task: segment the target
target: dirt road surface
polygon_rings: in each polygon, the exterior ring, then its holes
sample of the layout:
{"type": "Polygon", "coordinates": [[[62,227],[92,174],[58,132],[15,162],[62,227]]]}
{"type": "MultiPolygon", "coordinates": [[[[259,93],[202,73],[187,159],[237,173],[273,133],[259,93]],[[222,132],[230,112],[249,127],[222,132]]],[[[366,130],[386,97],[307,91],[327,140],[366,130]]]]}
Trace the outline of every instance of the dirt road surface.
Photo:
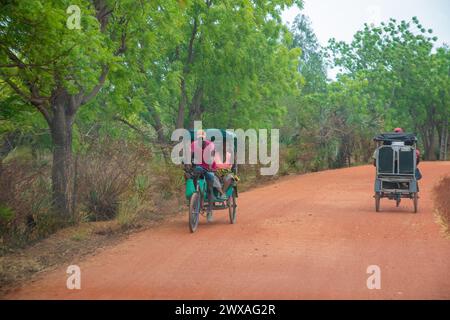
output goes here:
{"type": "Polygon", "coordinates": [[[450,162],[420,164],[423,173],[418,214],[412,213],[412,200],[403,200],[398,209],[393,201],[382,200],[382,212],[375,213],[373,195],[374,168],[370,166],[343,169],[284,178],[280,182],[240,194],[238,201],[238,221],[236,225],[229,225],[227,212],[216,212],[214,223],[207,225],[204,217],[196,234],[189,234],[186,214],[167,221],[158,227],[135,234],[120,244],[80,261],[72,261],[81,268],[81,290],[67,290],[66,285],[66,266],[40,276],[33,282],[9,294],[7,299],[261,299],[450,299],[450,240],[444,238],[432,212],[432,188],[442,175],[450,174],[450,162]],[[367,267],[375,264],[381,269],[381,290],[367,289],[367,267]]]}

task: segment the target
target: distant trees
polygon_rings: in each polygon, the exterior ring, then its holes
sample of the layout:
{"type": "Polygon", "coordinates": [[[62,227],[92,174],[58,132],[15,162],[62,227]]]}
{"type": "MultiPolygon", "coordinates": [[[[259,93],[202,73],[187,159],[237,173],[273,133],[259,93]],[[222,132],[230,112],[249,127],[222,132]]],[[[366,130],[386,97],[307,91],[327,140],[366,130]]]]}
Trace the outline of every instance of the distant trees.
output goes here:
{"type": "Polygon", "coordinates": [[[449,122],[450,118],[449,81],[450,63],[448,46],[433,49],[436,39],[431,30],[424,28],[415,16],[410,22],[391,20],[378,26],[365,25],[364,29],[356,33],[351,43],[339,42],[331,38],[327,48],[322,48],[317,40],[308,17],[299,14],[290,29],[293,39],[292,46],[302,49],[299,61],[299,73],[302,78],[301,87],[297,95],[290,95],[285,98],[288,112],[283,123],[282,137],[289,150],[288,162],[292,166],[306,170],[316,170],[333,167],[340,167],[356,163],[367,163],[371,156],[372,137],[382,131],[391,131],[396,126],[417,133],[423,150],[424,158],[428,160],[447,160],[449,140],[449,122]],[[340,69],[336,79],[327,79],[327,68],[340,69]]]}
{"type": "Polygon", "coordinates": [[[369,103],[382,125],[382,128],[388,130],[394,127],[404,127],[419,134],[424,148],[424,155],[427,160],[445,159],[445,150],[448,143],[448,127],[450,104],[448,99],[449,89],[450,54],[448,47],[439,48],[433,53],[434,42],[438,39],[432,35],[432,30],[424,28],[415,16],[410,22],[403,21],[399,22],[393,19],[376,27],[365,26],[363,30],[356,33],[352,42],[348,44],[332,40],[329,45],[336,65],[343,68],[346,75],[352,79],[362,79],[368,83],[367,92],[370,98],[369,103]],[[439,143],[441,148],[436,148],[439,143]]]}

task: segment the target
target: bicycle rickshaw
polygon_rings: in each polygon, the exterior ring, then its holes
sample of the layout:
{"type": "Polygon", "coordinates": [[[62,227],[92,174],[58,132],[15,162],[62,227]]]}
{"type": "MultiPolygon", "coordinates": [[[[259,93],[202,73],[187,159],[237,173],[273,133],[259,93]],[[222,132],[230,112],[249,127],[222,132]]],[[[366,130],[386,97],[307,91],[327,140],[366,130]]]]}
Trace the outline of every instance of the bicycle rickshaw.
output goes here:
{"type": "MultiPolygon", "coordinates": [[[[228,190],[224,190],[225,196],[220,195],[218,191],[214,188],[209,188],[204,175],[197,173],[194,169],[195,165],[185,165],[185,170],[186,186],[185,195],[189,203],[189,228],[192,233],[196,231],[200,219],[200,215],[204,215],[206,210],[228,210],[230,223],[235,225],[236,221],[237,205],[236,201],[238,196],[237,185],[236,179],[233,180],[228,190]]],[[[211,129],[205,130],[207,139],[214,142],[216,150],[221,150],[218,148],[223,148],[223,144],[231,144],[232,148],[229,150],[232,154],[234,161],[231,170],[232,174],[236,176],[238,172],[238,167],[236,163],[237,137],[234,133],[225,130],[211,129]],[[218,133],[222,134],[222,139],[218,140],[213,136],[218,133]]],[[[191,143],[195,138],[195,132],[191,129],[191,143]]]]}
{"type": "Polygon", "coordinates": [[[387,198],[390,200],[395,200],[398,208],[402,198],[412,199],[414,206],[414,213],[417,213],[418,209],[419,189],[416,175],[417,165],[416,147],[417,143],[416,135],[403,133],[386,133],[375,136],[374,140],[377,144],[376,154],[375,152],[376,168],[375,191],[375,206],[376,212],[380,212],[380,203],[382,198],[387,198]]]}

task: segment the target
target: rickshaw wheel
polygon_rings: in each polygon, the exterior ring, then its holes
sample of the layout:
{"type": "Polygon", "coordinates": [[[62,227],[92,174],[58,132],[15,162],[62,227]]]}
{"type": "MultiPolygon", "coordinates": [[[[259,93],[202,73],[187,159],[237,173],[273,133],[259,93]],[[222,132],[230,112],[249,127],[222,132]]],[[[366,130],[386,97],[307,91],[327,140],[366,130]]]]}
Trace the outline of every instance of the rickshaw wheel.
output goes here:
{"type": "Polygon", "coordinates": [[[227,199],[229,210],[229,217],[231,225],[236,223],[236,213],[237,209],[236,200],[236,195],[234,190],[232,196],[230,196],[228,200],[227,199]]]}
{"type": "Polygon", "coordinates": [[[376,193],[374,197],[375,197],[375,206],[376,212],[380,212],[380,207],[381,195],[378,193],[376,193]]]}
{"type": "Polygon", "coordinates": [[[413,201],[414,203],[414,213],[417,213],[418,211],[418,198],[419,198],[417,193],[414,193],[413,201]]]}
{"type": "Polygon", "coordinates": [[[196,192],[191,196],[190,200],[189,209],[189,228],[191,233],[195,232],[198,226],[199,222],[199,215],[201,210],[202,204],[201,199],[198,192],[196,192]]]}

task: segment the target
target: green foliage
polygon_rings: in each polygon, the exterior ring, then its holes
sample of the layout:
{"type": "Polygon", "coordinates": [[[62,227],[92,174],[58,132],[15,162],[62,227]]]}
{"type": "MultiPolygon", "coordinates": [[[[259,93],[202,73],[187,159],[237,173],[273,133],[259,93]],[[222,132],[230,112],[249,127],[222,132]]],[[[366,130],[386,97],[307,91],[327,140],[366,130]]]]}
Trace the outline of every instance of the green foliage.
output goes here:
{"type": "Polygon", "coordinates": [[[388,131],[397,126],[419,134],[424,146],[426,157],[430,159],[435,159],[436,145],[436,132],[448,126],[450,104],[447,99],[449,87],[449,51],[447,47],[439,48],[434,54],[433,49],[436,38],[431,36],[432,30],[425,30],[415,16],[410,22],[403,21],[398,22],[394,19],[375,27],[366,26],[362,31],[357,32],[350,44],[331,40],[329,49],[336,65],[343,68],[345,75],[353,79],[362,79],[369,84],[364,91],[368,96],[368,103],[369,109],[379,120],[379,129],[388,131]]]}
{"type": "Polygon", "coordinates": [[[0,204],[0,224],[6,224],[11,221],[14,217],[14,213],[13,209],[9,208],[9,207],[2,204],[0,204]]]}

